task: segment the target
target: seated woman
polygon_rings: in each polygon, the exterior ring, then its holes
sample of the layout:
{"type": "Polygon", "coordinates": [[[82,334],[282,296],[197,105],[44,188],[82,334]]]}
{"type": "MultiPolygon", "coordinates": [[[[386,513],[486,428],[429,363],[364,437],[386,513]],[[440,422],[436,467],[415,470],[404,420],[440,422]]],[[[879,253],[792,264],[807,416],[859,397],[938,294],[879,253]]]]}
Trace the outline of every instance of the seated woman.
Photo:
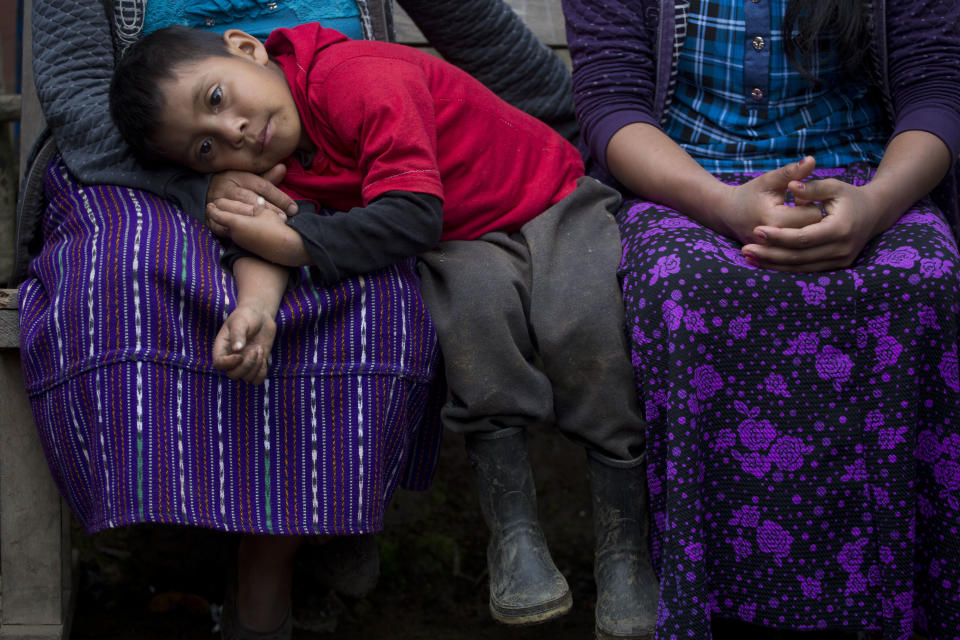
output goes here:
{"type": "Polygon", "coordinates": [[[654,559],[661,580],[657,638],[710,638],[712,621],[727,618],[780,629],[878,629],[886,639],[909,638],[914,631],[932,639],[955,638],[960,632],[957,550],[960,545],[960,381],[957,374],[959,252],[947,218],[956,226],[956,160],[960,147],[960,6],[943,1],[727,0],[564,0],[579,122],[597,172],[633,195],[617,214],[625,250],[621,272],[638,389],[645,410],[654,559]]]}
{"type": "Polygon", "coordinates": [[[216,3],[160,2],[117,2],[110,16],[100,0],[35,0],[34,9],[36,79],[43,109],[62,156],[48,167],[42,248],[21,288],[22,350],[27,388],[50,467],[76,518],[88,533],[135,523],[173,523],[243,533],[238,560],[236,602],[229,596],[223,622],[223,637],[290,637],[290,584],[293,555],[304,536],[368,535],[382,528],[385,508],[398,485],[425,489],[432,476],[439,444],[438,409],[430,391],[439,358],[433,327],[420,297],[413,263],[409,261],[325,288],[314,285],[307,270],[297,274],[275,317],[257,318],[276,337],[271,366],[262,386],[234,380],[212,367],[212,342],[238,298],[232,276],[220,267],[221,245],[201,223],[205,202],[220,197],[251,204],[260,195],[284,210],[293,203],[273,187],[279,168],[265,178],[236,173],[205,179],[137,166],[110,121],[106,102],[115,53],[142,31],[175,19],[224,29],[238,23],[264,34],[280,24],[320,19],[360,38],[372,7],[364,0],[288,3],[232,3],[234,14],[217,12],[216,3]]]}

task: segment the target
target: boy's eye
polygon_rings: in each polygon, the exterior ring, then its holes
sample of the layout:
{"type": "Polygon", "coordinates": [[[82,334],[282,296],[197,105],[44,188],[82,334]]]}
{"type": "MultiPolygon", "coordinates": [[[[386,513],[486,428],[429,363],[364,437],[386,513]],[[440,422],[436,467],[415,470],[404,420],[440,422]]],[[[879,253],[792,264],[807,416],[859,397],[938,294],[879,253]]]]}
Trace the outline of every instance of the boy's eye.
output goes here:
{"type": "Polygon", "coordinates": [[[216,87],[212,92],[210,98],[210,105],[213,107],[219,107],[222,102],[223,96],[222,90],[220,87],[216,87]]]}
{"type": "Polygon", "coordinates": [[[199,152],[201,156],[209,154],[212,150],[212,141],[208,139],[202,142],[199,147],[199,152]]]}

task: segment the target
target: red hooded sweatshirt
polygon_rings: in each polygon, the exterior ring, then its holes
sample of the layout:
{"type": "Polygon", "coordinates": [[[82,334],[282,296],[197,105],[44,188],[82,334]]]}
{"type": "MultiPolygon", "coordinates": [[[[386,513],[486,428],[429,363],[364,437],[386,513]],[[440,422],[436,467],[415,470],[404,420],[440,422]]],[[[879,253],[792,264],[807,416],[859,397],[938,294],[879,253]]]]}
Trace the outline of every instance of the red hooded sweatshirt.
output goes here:
{"type": "Polygon", "coordinates": [[[433,195],[443,200],[443,240],[474,239],[490,231],[514,231],[574,190],[585,169],[577,150],[548,126],[504,102],[468,74],[439,59],[407,46],[371,41],[354,41],[317,23],[273,31],[265,45],[285,74],[306,131],[318,148],[309,169],[291,159],[283,186],[295,197],[314,200],[326,206],[343,211],[366,205],[387,191],[408,191],[433,195]]]}

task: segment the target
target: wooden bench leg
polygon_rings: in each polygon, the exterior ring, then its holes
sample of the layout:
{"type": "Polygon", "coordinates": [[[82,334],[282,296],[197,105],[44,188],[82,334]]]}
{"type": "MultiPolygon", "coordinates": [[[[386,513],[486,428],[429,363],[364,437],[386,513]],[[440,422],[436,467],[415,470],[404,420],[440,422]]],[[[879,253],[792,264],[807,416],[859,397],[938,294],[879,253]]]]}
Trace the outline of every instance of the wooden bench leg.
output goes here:
{"type": "Polygon", "coordinates": [[[2,582],[2,613],[0,617],[0,639],[43,640],[68,638],[71,618],[71,572],[70,515],[53,482],[44,457],[23,386],[18,350],[0,348],[0,487],[0,578],[2,582]]]}

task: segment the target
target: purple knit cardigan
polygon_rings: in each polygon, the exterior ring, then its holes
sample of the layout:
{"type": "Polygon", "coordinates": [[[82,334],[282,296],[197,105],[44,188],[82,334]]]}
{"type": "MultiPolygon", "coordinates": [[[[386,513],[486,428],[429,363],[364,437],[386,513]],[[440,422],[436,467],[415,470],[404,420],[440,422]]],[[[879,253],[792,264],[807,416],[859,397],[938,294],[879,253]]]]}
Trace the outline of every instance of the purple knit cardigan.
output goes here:
{"type": "MultiPolygon", "coordinates": [[[[563,0],[569,48],[573,63],[574,93],[578,118],[589,157],[606,173],[606,147],[616,130],[634,122],[647,122],[658,127],[669,103],[675,67],[677,21],[674,0],[563,0]]],[[[949,147],[954,164],[933,195],[956,233],[960,232],[957,188],[960,183],[960,35],[960,4],[954,0],[873,0],[873,73],[882,87],[892,137],[906,130],[923,130],[938,136],[949,147]]]]}

